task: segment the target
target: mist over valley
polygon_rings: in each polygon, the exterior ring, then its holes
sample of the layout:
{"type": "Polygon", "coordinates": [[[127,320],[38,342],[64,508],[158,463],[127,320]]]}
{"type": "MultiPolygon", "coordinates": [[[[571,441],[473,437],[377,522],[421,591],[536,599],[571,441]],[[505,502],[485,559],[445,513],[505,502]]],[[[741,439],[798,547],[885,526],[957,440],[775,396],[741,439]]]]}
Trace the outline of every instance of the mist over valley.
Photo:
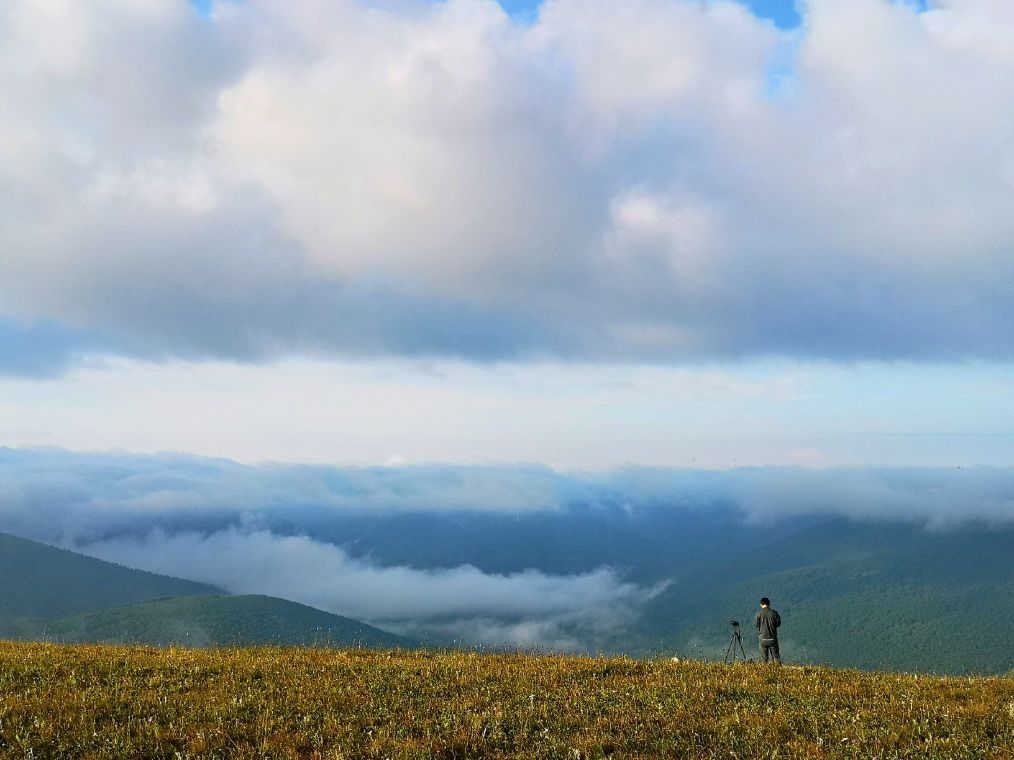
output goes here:
{"type": "Polygon", "coordinates": [[[757,597],[770,596],[784,617],[783,649],[790,660],[872,668],[1002,672],[1011,666],[1004,639],[1012,633],[1014,606],[1005,590],[1014,577],[1008,559],[1014,549],[1011,474],[1001,468],[830,469],[766,468],[713,471],[630,469],[606,473],[564,473],[537,466],[344,468],[283,465],[254,466],[182,455],[148,456],[0,450],[4,491],[0,530],[134,568],[196,582],[229,592],[286,599],[430,644],[716,658],[726,640],[728,619],[751,620],[757,597]]]}

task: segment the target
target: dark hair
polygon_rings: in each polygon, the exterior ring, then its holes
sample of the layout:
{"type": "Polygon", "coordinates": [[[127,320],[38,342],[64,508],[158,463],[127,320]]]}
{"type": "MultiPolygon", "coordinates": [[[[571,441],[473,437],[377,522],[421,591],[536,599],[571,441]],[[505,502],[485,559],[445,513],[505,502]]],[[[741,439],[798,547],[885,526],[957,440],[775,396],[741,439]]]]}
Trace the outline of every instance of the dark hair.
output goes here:
{"type": "Polygon", "coordinates": [[[769,606],[770,604],[770,600],[766,597],[764,597],[760,599],[760,604],[763,606],[769,606]]]}

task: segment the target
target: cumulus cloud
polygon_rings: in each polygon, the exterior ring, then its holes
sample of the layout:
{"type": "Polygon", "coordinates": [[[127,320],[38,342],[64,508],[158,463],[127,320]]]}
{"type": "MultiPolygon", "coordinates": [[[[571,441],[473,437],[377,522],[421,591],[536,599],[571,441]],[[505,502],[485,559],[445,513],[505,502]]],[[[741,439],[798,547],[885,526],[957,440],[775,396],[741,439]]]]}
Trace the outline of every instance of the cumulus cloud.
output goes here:
{"type": "Polygon", "coordinates": [[[880,358],[1010,357],[1012,268],[1007,253],[1014,238],[1014,147],[1011,110],[1014,57],[1003,31],[1014,21],[1009,3],[947,0],[920,14],[914,5],[876,0],[810,0],[801,30],[781,31],[732,2],[547,0],[533,23],[519,23],[490,0],[384,3],[262,0],[215,4],[205,16],[181,0],[11,1],[0,13],[0,318],[28,332],[50,325],[87,340],[49,342],[50,359],[5,360],[0,372],[54,373],[81,351],[254,360],[288,354],[439,354],[481,359],[546,355],[661,361],[767,354],[880,358]]]}

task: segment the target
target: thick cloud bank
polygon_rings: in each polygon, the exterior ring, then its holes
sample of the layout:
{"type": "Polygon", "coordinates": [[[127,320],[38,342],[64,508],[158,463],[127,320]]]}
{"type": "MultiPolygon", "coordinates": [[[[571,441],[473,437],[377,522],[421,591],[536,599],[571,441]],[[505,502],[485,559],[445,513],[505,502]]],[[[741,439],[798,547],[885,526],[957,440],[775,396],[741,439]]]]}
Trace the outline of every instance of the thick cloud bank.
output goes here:
{"type": "Polygon", "coordinates": [[[635,468],[593,474],[564,473],[540,466],[470,466],[340,467],[289,465],[244,465],[229,460],[170,454],[151,456],[110,453],[85,454],[52,449],[0,449],[0,528],[54,543],[81,544],[126,534],[138,535],[157,528],[169,534],[191,531],[206,533],[232,528],[313,533],[333,518],[371,518],[418,514],[446,516],[449,521],[470,513],[517,519],[528,515],[561,514],[575,519],[597,513],[637,514],[657,510],[674,511],[728,509],[746,521],[767,522],[799,515],[835,515],[853,519],[917,522],[936,527],[974,522],[1014,521],[1014,471],[1003,467],[853,468],[810,469],[789,467],[743,468],[725,471],[635,468]]]}
{"type": "Polygon", "coordinates": [[[126,565],[211,582],[233,593],[263,593],[293,600],[421,637],[458,638],[470,643],[528,645],[575,649],[607,638],[611,631],[636,618],[636,607],[662,588],[646,589],[620,581],[614,572],[605,568],[580,575],[556,576],[532,569],[507,575],[489,574],[467,565],[446,569],[420,569],[401,566],[381,567],[350,558],[342,549],[301,536],[278,536],[269,532],[229,529],[208,535],[185,533],[169,536],[157,531],[139,540],[132,538],[108,539],[87,546],[88,553],[126,565]]]}
{"type": "Polygon", "coordinates": [[[533,23],[513,21],[493,0],[377,3],[331,0],[217,2],[205,17],[183,0],[8,0],[0,11],[0,332],[6,344],[0,372],[53,375],[82,353],[260,359],[287,354],[440,354],[482,359],[547,355],[657,361],[766,354],[880,358],[1011,357],[1014,217],[1014,91],[1014,6],[1004,0],[938,0],[929,11],[885,0],[810,0],[800,30],[785,32],[724,0],[548,0],[533,23]]]}
{"type": "Polygon", "coordinates": [[[841,516],[858,520],[908,522],[939,530],[971,524],[1009,527],[1014,520],[1014,476],[1004,468],[808,470],[769,468],[726,471],[630,470],[601,475],[561,474],[543,468],[475,467],[352,468],[240,465],[229,461],[180,456],[139,456],[0,449],[0,530],[63,546],[127,565],[215,584],[232,592],[277,595],[421,637],[458,638],[469,642],[579,648],[607,646],[617,631],[636,623],[640,609],[671,582],[673,568],[736,541],[751,547],[759,536],[785,534],[781,521],[841,516]]]}

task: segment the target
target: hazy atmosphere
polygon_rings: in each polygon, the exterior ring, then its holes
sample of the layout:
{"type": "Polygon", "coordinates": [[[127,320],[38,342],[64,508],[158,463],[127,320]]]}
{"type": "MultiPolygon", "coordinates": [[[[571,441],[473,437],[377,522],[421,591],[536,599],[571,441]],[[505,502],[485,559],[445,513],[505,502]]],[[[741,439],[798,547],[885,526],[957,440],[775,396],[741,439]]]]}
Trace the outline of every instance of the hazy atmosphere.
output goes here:
{"type": "Polygon", "coordinates": [[[929,535],[961,530],[1009,532],[1014,520],[1014,8],[1010,0],[515,0],[6,0],[0,7],[0,531],[238,593],[272,594],[411,635],[577,648],[605,640],[676,586],[668,574],[638,563],[638,548],[663,535],[672,542],[644,554],[698,550],[693,514],[772,532],[835,520],[908,527],[929,535]],[[440,557],[411,544],[422,528],[446,539],[440,557]]]}
{"type": "Polygon", "coordinates": [[[251,466],[181,455],[145,456],[0,449],[0,529],[125,565],[212,584],[232,593],[267,593],[399,631],[490,644],[509,642],[580,648],[636,622],[646,603],[672,584],[657,570],[655,554],[692,557],[700,549],[697,520],[725,520],[724,543],[739,541],[737,524],[784,536],[803,519],[842,517],[886,525],[903,524],[937,534],[980,525],[1008,532],[1014,525],[1014,483],[1007,468],[755,468],[720,471],[639,468],[600,473],[565,474],[540,466],[339,467],[280,465],[251,466]]]}

